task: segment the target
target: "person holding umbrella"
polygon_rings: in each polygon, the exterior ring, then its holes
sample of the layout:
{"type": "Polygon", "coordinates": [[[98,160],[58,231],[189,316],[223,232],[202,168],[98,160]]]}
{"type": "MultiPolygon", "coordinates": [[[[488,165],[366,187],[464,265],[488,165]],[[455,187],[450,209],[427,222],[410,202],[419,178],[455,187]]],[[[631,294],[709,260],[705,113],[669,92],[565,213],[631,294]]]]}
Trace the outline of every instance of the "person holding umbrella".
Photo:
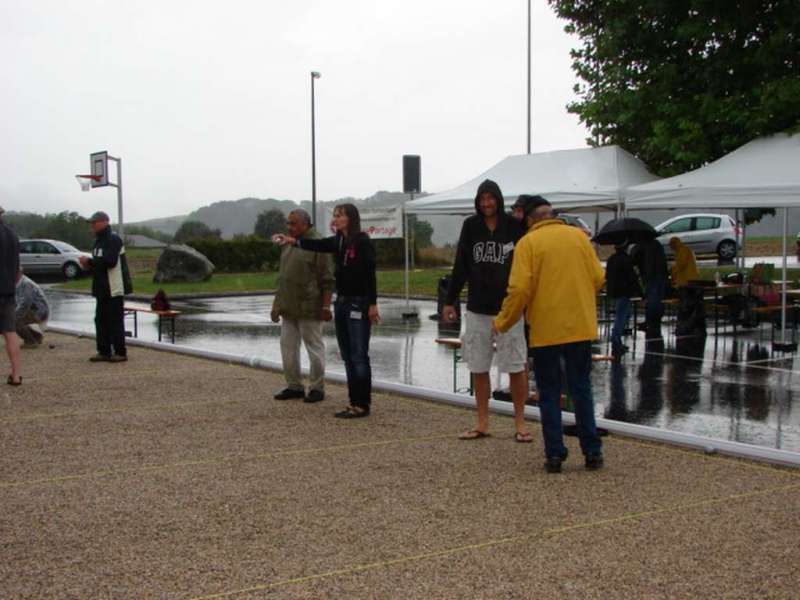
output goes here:
{"type": "Polygon", "coordinates": [[[611,335],[612,355],[617,362],[629,348],[622,343],[622,336],[630,314],[631,298],[642,295],[640,283],[633,266],[633,262],[628,253],[628,244],[625,240],[615,245],[615,253],[608,259],[606,269],[606,290],[609,297],[613,300],[615,309],[615,317],[611,335]]]}
{"type": "Polygon", "coordinates": [[[651,225],[637,218],[622,218],[609,221],[594,238],[595,243],[606,245],[628,243],[637,244],[631,256],[633,265],[637,267],[645,288],[645,330],[647,339],[661,339],[661,321],[663,314],[663,300],[666,294],[668,275],[666,256],[662,244],[656,239],[657,233],[651,225]]]}
{"type": "MultiPolygon", "coordinates": [[[[603,245],[636,244],[631,257],[632,264],[636,266],[645,288],[645,317],[644,330],[648,339],[661,339],[661,319],[664,314],[664,297],[667,291],[667,256],[661,243],[656,239],[657,233],[653,226],[633,217],[622,218],[607,222],[593,240],[597,243],[603,245]]],[[[613,297],[612,292],[607,288],[609,296],[613,297]]]]}

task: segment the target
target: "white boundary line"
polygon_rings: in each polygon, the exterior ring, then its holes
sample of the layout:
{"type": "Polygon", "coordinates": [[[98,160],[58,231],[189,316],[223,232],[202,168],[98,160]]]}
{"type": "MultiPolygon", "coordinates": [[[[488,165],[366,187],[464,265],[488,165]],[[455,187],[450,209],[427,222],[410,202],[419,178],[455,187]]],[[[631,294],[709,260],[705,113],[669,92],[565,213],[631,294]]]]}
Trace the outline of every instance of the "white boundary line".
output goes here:
{"type": "MultiPolygon", "coordinates": [[[[669,431],[646,426],[599,418],[596,425],[620,435],[702,450],[710,454],[716,453],[786,466],[800,467],[800,453],[752,445],[690,434],[669,431]]],[[[283,368],[281,363],[250,355],[243,356],[162,342],[152,342],[129,337],[125,342],[129,345],[236,364],[282,372],[283,368]]],[[[474,399],[469,396],[392,382],[373,381],[373,389],[426,400],[430,400],[470,409],[474,407],[474,399]]],[[[489,406],[494,413],[513,416],[513,404],[490,399],[489,406]]],[[[55,326],[47,329],[57,333],[93,338],[96,334],[92,331],[71,329],[55,326]]],[[[540,420],[539,407],[525,406],[525,415],[527,419],[540,420]]],[[[346,383],[345,374],[331,373],[326,375],[326,379],[339,383],[346,383]]],[[[563,412],[563,421],[568,424],[575,424],[573,413],[563,412]]]]}

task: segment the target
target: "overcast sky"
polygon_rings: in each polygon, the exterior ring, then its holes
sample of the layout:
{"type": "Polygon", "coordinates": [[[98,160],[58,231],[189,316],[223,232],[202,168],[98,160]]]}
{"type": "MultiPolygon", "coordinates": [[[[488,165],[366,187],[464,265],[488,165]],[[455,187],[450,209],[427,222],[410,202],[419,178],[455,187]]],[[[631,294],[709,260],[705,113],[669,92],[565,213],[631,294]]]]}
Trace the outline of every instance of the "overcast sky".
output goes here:
{"type": "MultiPolygon", "coordinates": [[[[475,176],[508,155],[526,152],[526,0],[406,0],[399,2],[368,0],[251,0],[201,1],[0,0],[0,70],[4,91],[0,98],[4,152],[0,168],[0,204],[8,210],[42,212],[76,211],[85,215],[104,207],[116,218],[116,192],[110,187],[83,194],[72,175],[89,170],[89,153],[104,150],[123,159],[125,222],[187,213],[207,203],[250,196],[298,200],[311,198],[310,70],[322,72],[316,83],[317,183],[318,200],[368,196],[379,190],[402,189],[401,155],[418,153],[422,158],[422,187],[429,192],[445,191],[475,176]]],[[[568,51],[578,42],[567,35],[545,0],[533,0],[533,152],[585,147],[586,130],[566,110],[575,80],[568,51]]]]}

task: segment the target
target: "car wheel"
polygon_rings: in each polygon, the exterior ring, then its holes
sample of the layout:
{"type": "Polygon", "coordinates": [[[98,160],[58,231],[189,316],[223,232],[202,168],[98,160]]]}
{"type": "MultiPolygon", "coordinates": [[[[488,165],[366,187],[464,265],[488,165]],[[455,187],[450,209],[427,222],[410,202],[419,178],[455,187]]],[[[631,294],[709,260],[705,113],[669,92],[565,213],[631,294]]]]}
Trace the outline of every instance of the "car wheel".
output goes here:
{"type": "Polygon", "coordinates": [[[735,257],[737,253],[736,243],[730,240],[725,240],[719,243],[717,250],[717,253],[720,259],[731,259],[735,257]]]}
{"type": "Polygon", "coordinates": [[[70,280],[77,278],[80,274],[81,270],[78,264],[71,262],[69,262],[62,266],[62,271],[65,278],[70,280]]]}

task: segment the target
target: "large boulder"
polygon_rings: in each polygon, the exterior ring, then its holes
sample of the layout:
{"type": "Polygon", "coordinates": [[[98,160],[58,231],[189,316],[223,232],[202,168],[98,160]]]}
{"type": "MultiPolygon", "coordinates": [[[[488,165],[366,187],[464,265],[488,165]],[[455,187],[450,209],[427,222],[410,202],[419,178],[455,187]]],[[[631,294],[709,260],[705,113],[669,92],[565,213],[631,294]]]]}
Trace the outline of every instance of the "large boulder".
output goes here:
{"type": "Polygon", "coordinates": [[[215,267],[207,257],[193,248],[180,244],[170,244],[164,249],[159,257],[153,279],[154,283],[191,282],[207,281],[211,277],[215,267]]]}

